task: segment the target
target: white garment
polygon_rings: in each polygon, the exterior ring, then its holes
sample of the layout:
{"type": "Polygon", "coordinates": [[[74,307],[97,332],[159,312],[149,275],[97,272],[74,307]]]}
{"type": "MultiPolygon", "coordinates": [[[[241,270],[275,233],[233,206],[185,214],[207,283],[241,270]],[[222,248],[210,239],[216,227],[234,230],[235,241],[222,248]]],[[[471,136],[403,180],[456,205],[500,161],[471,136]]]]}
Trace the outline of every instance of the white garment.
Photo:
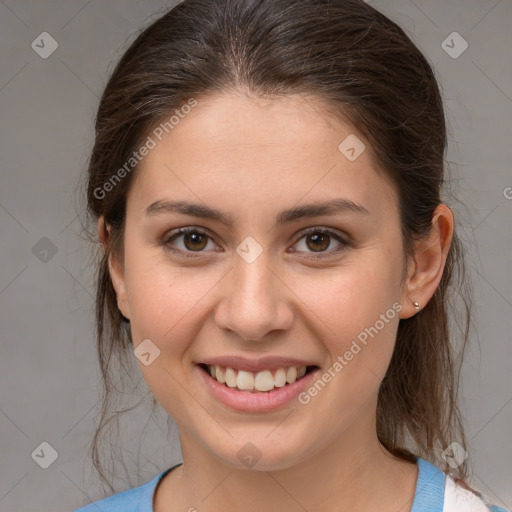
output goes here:
{"type": "Polygon", "coordinates": [[[489,512],[490,508],[475,494],[457,485],[453,479],[448,474],[446,478],[444,502],[443,512],[489,512]]]}

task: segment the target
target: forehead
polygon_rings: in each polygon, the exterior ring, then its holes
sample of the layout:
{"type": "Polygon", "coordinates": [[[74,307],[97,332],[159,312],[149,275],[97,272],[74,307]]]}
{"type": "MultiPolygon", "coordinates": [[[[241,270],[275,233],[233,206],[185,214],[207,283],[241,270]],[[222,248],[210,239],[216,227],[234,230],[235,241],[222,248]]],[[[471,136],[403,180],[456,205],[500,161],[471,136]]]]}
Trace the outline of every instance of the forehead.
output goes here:
{"type": "Polygon", "coordinates": [[[375,165],[371,148],[353,126],[329,114],[326,105],[313,98],[295,94],[286,97],[270,99],[257,98],[240,93],[229,93],[197,99],[197,105],[186,114],[174,117],[172,127],[168,124],[166,130],[153,131],[149,134],[155,145],[140,162],[130,190],[129,203],[140,212],[151,203],[159,199],[183,197],[219,206],[226,204],[243,207],[262,205],[297,203],[302,200],[335,197],[345,193],[353,201],[369,204],[377,212],[396,200],[392,185],[381,170],[375,165]],[[353,146],[359,154],[356,159],[346,157],[355,154],[345,151],[353,146]]]}

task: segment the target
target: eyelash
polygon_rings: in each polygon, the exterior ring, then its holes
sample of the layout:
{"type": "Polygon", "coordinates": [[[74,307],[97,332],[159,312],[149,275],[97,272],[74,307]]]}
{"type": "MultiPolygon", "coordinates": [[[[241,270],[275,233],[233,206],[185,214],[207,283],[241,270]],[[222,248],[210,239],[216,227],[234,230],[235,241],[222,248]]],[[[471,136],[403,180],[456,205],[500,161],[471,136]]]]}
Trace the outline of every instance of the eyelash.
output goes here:
{"type": "MultiPolygon", "coordinates": [[[[342,237],[336,232],[327,228],[317,228],[313,227],[302,231],[298,234],[298,238],[294,245],[295,245],[306,236],[312,234],[322,234],[327,235],[333,238],[342,244],[336,249],[328,251],[324,251],[316,253],[308,253],[317,255],[313,256],[305,256],[304,259],[311,259],[315,260],[331,256],[334,253],[342,252],[352,246],[350,242],[342,237]]],[[[201,253],[205,251],[184,251],[175,247],[170,243],[181,235],[189,233],[196,233],[207,237],[213,241],[213,237],[210,236],[207,231],[201,228],[191,227],[187,228],[180,228],[167,234],[162,240],[162,244],[171,251],[187,258],[194,258],[201,257],[201,253]],[[195,253],[199,255],[192,255],[195,253]]],[[[301,251],[292,251],[296,253],[301,251]]]]}

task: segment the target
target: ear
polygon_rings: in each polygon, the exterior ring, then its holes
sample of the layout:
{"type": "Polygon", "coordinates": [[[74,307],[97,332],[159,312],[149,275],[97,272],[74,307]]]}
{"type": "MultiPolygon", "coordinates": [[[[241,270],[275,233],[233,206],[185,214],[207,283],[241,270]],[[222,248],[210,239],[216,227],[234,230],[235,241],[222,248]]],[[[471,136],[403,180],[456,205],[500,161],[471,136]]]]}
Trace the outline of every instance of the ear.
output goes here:
{"type": "MultiPolygon", "coordinates": [[[[109,252],[108,263],[110,276],[115,290],[119,309],[125,318],[130,319],[130,314],[124,272],[122,266],[116,257],[109,252]]],[[[107,223],[105,230],[105,223],[104,218],[102,215],[98,220],[98,231],[99,237],[105,251],[108,252],[109,245],[110,227],[107,223]]]]}
{"type": "Polygon", "coordinates": [[[403,307],[400,314],[400,318],[410,318],[420,311],[414,308],[413,302],[418,302],[421,310],[433,296],[441,280],[445,266],[447,256],[451,245],[454,228],[454,219],[452,211],[445,204],[439,204],[435,210],[433,215],[431,232],[426,239],[416,242],[414,255],[403,290],[401,303],[403,307]]]}

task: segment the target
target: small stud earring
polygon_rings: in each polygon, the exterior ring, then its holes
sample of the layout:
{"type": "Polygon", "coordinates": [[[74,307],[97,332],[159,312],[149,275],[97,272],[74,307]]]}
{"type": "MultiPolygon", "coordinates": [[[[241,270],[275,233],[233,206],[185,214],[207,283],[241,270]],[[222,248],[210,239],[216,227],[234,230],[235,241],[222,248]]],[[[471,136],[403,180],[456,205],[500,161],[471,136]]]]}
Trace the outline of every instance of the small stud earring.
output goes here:
{"type": "Polygon", "coordinates": [[[413,302],[414,308],[417,310],[421,309],[420,308],[420,306],[418,302],[413,302]]]}

